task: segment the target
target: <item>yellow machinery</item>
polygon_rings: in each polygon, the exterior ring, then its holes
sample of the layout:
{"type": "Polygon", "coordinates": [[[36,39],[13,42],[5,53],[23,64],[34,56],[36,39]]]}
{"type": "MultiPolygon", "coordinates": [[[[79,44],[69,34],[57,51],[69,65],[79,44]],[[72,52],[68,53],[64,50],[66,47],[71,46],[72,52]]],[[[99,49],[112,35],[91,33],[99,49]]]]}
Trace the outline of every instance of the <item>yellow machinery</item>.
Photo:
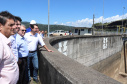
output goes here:
{"type": "MultiPolygon", "coordinates": [[[[121,32],[122,27],[121,26],[122,25],[117,25],[117,28],[119,28],[118,32],[121,32]]],[[[125,27],[122,28],[124,28],[123,33],[125,33],[127,28],[125,27]]]]}

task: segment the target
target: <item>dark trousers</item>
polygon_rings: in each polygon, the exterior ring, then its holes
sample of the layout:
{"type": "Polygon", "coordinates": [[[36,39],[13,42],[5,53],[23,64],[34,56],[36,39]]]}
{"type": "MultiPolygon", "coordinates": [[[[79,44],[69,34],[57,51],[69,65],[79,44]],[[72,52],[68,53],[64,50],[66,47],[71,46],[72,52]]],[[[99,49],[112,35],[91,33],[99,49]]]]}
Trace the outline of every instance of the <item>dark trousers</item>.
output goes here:
{"type": "Polygon", "coordinates": [[[28,82],[28,74],[27,61],[27,57],[22,57],[24,58],[19,58],[19,62],[20,61],[18,64],[19,68],[19,79],[17,84],[27,84],[28,82]]]}

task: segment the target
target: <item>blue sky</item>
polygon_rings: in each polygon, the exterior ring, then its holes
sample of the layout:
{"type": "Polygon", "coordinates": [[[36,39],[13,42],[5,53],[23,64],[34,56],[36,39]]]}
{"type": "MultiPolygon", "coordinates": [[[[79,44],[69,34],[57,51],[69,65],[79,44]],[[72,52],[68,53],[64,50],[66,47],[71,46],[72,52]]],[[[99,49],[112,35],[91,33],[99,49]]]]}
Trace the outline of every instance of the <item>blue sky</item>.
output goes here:
{"type": "MultiPolygon", "coordinates": [[[[91,27],[93,22],[93,14],[95,14],[95,23],[102,22],[103,10],[103,0],[50,0],[50,24],[56,24],[72,26],[79,27],[91,27]]],[[[6,10],[17,16],[19,16],[21,17],[23,21],[27,21],[29,22],[32,20],[36,20],[37,23],[46,24],[48,24],[48,0],[0,0],[0,11],[2,11],[6,10]]],[[[127,0],[104,0],[104,17],[103,22],[109,22],[122,19],[123,18],[127,18],[127,0]],[[123,8],[124,6],[125,8],[125,9],[123,8]]]]}

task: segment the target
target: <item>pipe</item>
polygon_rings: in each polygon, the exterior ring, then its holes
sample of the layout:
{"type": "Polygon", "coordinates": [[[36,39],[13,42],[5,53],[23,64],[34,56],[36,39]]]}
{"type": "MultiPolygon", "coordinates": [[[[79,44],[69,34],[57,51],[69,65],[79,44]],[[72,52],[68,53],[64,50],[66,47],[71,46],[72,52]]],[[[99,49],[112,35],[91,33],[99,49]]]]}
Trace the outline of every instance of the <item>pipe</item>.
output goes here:
{"type": "Polygon", "coordinates": [[[124,46],[124,57],[125,69],[125,74],[126,72],[126,58],[125,47],[125,42],[126,42],[125,40],[123,44],[124,46]]]}

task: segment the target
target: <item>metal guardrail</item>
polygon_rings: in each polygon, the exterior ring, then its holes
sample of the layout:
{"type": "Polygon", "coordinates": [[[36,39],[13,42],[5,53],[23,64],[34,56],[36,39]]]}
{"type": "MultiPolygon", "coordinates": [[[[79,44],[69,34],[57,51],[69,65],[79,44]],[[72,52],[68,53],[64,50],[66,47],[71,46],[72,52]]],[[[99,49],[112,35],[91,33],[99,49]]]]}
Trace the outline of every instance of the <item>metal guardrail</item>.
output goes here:
{"type": "Polygon", "coordinates": [[[126,51],[125,50],[126,46],[125,42],[126,44],[127,40],[125,40],[123,41],[124,53],[124,61],[125,65],[124,63],[125,69],[125,73],[127,73],[126,68],[126,51]]]}
{"type": "Polygon", "coordinates": [[[101,32],[103,31],[94,31],[93,34],[96,35],[127,35],[127,33],[119,32],[106,31],[101,32]]]}

